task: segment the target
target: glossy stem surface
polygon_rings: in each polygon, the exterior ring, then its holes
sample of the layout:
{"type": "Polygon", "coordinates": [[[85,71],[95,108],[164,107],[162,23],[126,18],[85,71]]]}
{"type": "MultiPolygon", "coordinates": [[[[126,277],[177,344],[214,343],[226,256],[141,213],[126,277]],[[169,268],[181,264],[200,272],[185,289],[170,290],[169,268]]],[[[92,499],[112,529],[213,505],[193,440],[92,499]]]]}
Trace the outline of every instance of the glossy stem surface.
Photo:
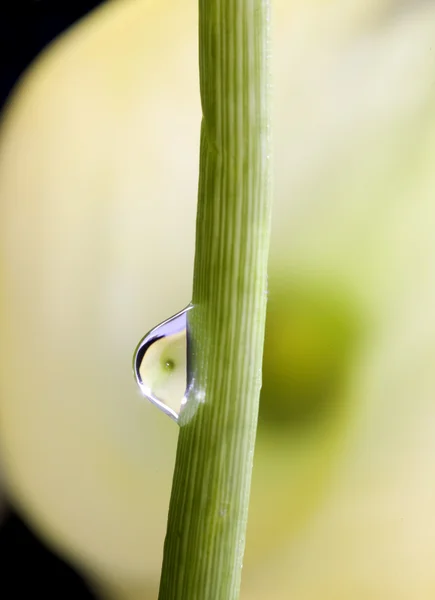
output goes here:
{"type": "Polygon", "coordinates": [[[267,271],[271,206],[269,42],[270,2],[263,0],[199,0],[199,43],[201,95],[203,111],[193,297],[194,310],[188,314],[190,361],[194,379],[188,402],[180,418],[180,430],[165,546],[159,600],[235,600],[239,597],[260,390],[266,304],[267,271]]]}

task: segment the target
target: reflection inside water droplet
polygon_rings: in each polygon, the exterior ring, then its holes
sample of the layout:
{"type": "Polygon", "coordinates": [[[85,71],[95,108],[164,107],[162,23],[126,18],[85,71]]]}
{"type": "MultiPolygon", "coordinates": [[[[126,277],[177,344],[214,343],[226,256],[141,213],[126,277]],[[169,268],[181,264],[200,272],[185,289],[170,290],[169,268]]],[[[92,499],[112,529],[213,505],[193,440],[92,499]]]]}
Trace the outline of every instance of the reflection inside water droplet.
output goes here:
{"type": "Polygon", "coordinates": [[[135,350],[133,364],[136,380],[143,395],[171,418],[177,421],[183,405],[188,384],[187,371],[187,313],[193,306],[189,306],[169,319],[158,325],[145,335],[135,350]]]}

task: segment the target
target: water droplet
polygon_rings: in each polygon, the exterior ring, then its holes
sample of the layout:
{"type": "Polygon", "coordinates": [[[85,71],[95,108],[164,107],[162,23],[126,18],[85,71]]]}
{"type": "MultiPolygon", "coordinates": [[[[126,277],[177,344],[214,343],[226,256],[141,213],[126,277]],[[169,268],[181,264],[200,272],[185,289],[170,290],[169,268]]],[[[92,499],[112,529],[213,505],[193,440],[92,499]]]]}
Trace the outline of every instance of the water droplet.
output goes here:
{"type": "Polygon", "coordinates": [[[188,384],[187,369],[187,313],[193,306],[189,305],[188,307],[155,327],[142,338],[134,353],[133,366],[136,380],[142,394],[163,412],[177,422],[183,405],[188,384]]]}

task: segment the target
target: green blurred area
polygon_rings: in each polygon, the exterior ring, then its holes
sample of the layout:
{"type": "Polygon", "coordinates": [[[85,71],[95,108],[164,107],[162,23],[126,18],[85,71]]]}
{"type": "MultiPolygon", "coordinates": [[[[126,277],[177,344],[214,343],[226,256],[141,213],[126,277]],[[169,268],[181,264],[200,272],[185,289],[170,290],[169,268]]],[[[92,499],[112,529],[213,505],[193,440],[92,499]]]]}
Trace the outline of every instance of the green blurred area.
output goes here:
{"type": "Polygon", "coordinates": [[[282,427],[288,429],[291,435],[335,418],[339,408],[338,403],[348,376],[349,368],[355,358],[362,329],[360,318],[350,298],[340,297],[340,290],[328,290],[295,282],[276,282],[272,280],[268,309],[264,355],[263,382],[260,415],[260,426],[264,428],[282,427]]]}

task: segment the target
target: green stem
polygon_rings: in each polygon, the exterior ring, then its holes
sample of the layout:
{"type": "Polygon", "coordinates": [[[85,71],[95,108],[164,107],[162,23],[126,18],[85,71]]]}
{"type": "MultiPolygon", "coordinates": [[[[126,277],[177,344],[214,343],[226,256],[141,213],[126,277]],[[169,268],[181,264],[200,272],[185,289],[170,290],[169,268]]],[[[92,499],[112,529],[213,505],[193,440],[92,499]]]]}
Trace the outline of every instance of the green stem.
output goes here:
{"type": "Polygon", "coordinates": [[[187,405],[182,414],[164,554],[159,600],[235,600],[239,597],[260,389],[266,303],[267,271],[271,207],[269,77],[269,32],[270,2],[266,0],[199,0],[199,44],[201,93],[203,112],[201,135],[200,170],[193,296],[194,309],[189,314],[190,359],[193,379],[187,405]]]}

